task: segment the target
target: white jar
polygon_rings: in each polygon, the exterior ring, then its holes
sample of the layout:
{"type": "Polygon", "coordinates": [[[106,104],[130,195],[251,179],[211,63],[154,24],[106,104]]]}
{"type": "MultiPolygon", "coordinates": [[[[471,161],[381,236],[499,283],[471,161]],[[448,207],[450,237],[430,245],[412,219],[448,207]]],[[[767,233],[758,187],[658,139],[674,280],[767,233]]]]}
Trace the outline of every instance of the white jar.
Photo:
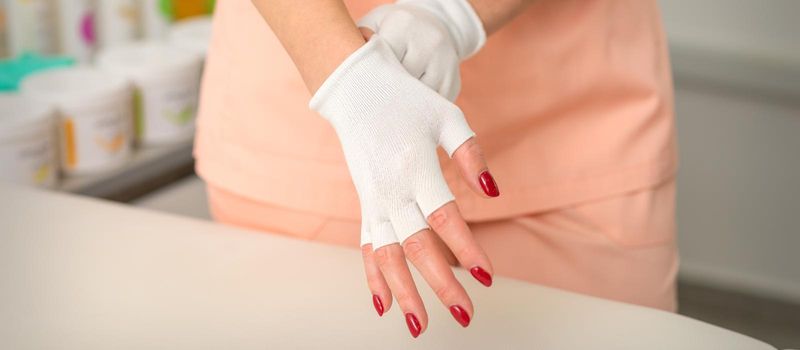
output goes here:
{"type": "Polygon", "coordinates": [[[140,27],[141,10],[139,4],[139,0],[103,0],[97,2],[97,19],[98,33],[101,47],[107,47],[127,43],[133,41],[139,37],[140,31],[140,27]]]}
{"type": "Polygon", "coordinates": [[[54,28],[55,19],[54,16],[54,4],[52,0],[12,0],[6,2],[7,7],[8,33],[8,38],[11,54],[15,56],[28,52],[33,52],[41,54],[51,54],[56,52],[57,46],[56,34],[54,28]]]}
{"type": "Polygon", "coordinates": [[[132,96],[130,87],[125,80],[108,73],[96,69],[81,67],[47,70],[28,77],[21,84],[22,93],[37,101],[53,105],[56,109],[60,139],[60,157],[62,170],[69,175],[90,174],[118,167],[126,161],[131,152],[132,128],[132,96]]]}
{"type": "Polygon", "coordinates": [[[57,183],[58,168],[54,113],[48,105],[36,102],[17,94],[0,94],[0,179],[18,184],[51,187],[57,183]]]}
{"type": "Polygon", "coordinates": [[[98,56],[97,62],[100,69],[125,77],[135,86],[135,125],[137,140],[144,144],[161,144],[182,141],[193,137],[202,65],[200,56],[193,52],[176,48],[160,42],[140,42],[103,50],[98,56]]]}
{"type": "Polygon", "coordinates": [[[212,18],[209,16],[202,16],[176,22],[171,28],[169,34],[169,43],[177,47],[196,52],[204,57],[206,56],[210,44],[212,29],[212,18]]]}
{"type": "Polygon", "coordinates": [[[144,37],[150,39],[164,39],[168,32],[172,19],[171,14],[167,12],[167,7],[173,6],[171,1],[167,0],[141,0],[141,12],[144,37]]]}
{"type": "Polygon", "coordinates": [[[58,0],[58,11],[60,43],[61,51],[65,54],[75,58],[77,62],[84,63],[90,62],[95,49],[96,43],[95,18],[94,5],[92,0],[58,0]]]}

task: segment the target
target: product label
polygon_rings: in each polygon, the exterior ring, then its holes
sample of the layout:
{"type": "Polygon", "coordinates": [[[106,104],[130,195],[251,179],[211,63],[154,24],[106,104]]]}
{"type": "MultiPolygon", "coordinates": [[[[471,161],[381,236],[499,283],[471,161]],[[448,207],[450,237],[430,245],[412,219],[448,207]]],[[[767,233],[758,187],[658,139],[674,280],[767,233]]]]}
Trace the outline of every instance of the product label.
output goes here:
{"type": "Polygon", "coordinates": [[[52,137],[41,137],[42,135],[36,135],[40,137],[29,137],[24,139],[17,139],[0,143],[0,178],[16,183],[26,185],[47,186],[51,186],[55,184],[57,177],[57,173],[55,145],[52,137]]]}
{"type": "Polygon", "coordinates": [[[110,46],[131,41],[138,37],[140,28],[139,27],[141,13],[138,0],[102,0],[97,7],[99,13],[96,19],[97,21],[98,34],[101,44],[105,46],[110,46]]]}
{"type": "Polygon", "coordinates": [[[199,76],[197,81],[179,84],[160,84],[140,90],[143,115],[143,140],[147,143],[161,143],[178,141],[190,138],[194,130],[196,113],[198,102],[198,94],[199,76]]]}
{"type": "Polygon", "coordinates": [[[89,11],[84,13],[80,20],[79,29],[80,36],[86,46],[94,46],[96,42],[96,35],[94,17],[94,13],[89,11]]]}
{"type": "Polygon", "coordinates": [[[66,168],[74,168],[77,164],[77,158],[75,140],[75,134],[74,121],[68,117],[64,118],[63,127],[63,132],[64,160],[66,168]]]}
{"type": "Polygon", "coordinates": [[[129,155],[131,147],[131,140],[132,126],[130,113],[115,108],[110,110],[89,112],[83,111],[76,111],[64,118],[62,125],[62,164],[66,170],[81,171],[89,171],[106,167],[122,160],[129,155]]]}

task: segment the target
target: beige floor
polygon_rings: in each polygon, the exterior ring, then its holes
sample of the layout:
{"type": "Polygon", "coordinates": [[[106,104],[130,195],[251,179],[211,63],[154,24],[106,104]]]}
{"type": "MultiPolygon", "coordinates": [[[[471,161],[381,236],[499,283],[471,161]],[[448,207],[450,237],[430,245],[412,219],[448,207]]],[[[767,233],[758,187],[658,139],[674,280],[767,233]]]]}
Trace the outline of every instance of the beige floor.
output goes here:
{"type": "MultiPolygon", "coordinates": [[[[761,339],[780,348],[800,348],[800,306],[739,293],[735,291],[718,290],[711,286],[702,286],[681,284],[679,292],[680,313],[761,339]]],[[[202,219],[210,220],[204,183],[197,176],[192,176],[132,202],[136,206],[202,219]]]]}

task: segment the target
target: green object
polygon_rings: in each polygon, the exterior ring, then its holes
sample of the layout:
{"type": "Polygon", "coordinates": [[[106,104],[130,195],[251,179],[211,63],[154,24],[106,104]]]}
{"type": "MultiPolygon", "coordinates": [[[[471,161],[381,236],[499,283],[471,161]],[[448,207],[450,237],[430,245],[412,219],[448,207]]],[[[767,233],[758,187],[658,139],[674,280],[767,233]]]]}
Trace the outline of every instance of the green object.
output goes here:
{"type": "Polygon", "coordinates": [[[186,106],[180,111],[176,113],[169,111],[165,111],[165,115],[166,119],[176,125],[181,126],[186,125],[194,119],[195,115],[195,110],[194,106],[186,106]]]}
{"type": "Polygon", "coordinates": [[[173,1],[171,0],[160,0],[159,3],[159,8],[161,12],[169,21],[173,21],[175,18],[175,5],[173,1]]]}
{"type": "Polygon", "coordinates": [[[137,88],[133,95],[134,119],[135,137],[137,141],[143,140],[144,130],[143,103],[141,93],[137,88]]]}
{"type": "Polygon", "coordinates": [[[33,53],[25,53],[15,58],[0,60],[0,92],[13,92],[18,90],[20,82],[27,76],[36,72],[47,69],[71,66],[75,64],[74,58],[63,56],[44,56],[33,53]]]}
{"type": "Polygon", "coordinates": [[[214,10],[216,1],[214,0],[206,0],[205,2],[206,6],[206,10],[208,14],[212,14],[214,10]]]}

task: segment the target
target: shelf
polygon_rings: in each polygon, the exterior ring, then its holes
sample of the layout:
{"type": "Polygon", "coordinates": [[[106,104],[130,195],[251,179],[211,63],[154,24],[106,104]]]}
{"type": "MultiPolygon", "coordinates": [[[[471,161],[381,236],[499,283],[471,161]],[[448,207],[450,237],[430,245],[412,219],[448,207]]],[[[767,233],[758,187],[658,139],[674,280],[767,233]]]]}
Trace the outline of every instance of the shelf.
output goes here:
{"type": "Polygon", "coordinates": [[[191,173],[193,168],[192,145],[192,139],[170,145],[142,147],[135,150],[127,163],[120,167],[100,173],[89,175],[65,177],[56,189],[67,192],[122,201],[126,201],[139,196],[154,188],[191,173]]]}

